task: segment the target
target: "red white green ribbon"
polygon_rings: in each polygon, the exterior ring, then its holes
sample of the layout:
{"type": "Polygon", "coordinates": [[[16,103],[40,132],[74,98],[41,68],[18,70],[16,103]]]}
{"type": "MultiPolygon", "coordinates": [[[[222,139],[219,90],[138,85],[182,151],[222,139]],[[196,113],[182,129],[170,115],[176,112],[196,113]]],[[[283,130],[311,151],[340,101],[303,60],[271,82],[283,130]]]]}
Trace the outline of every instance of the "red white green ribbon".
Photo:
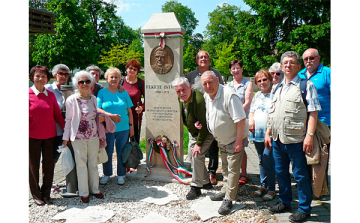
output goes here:
{"type": "MultiPolygon", "coordinates": [[[[175,165],[172,163],[169,157],[169,152],[166,148],[166,144],[161,140],[156,141],[156,143],[159,147],[160,152],[162,159],[163,162],[165,166],[170,172],[173,176],[176,179],[180,182],[187,185],[191,183],[191,179],[185,180],[181,175],[181,173],[185,174],[189,176],[192,176],[192,170],[184,167],[184,166],[179,160],[177,157],[175,147],[179,146],[177,142],[174,139],[171,144],[171,150],[173,158],[176,163],[175,165]]],[[[150,149],[148,157],[148,164],[147,168],[148,174],[145,178],[151,174],[150,170],[153,165],[149,165],[153,156],[153,143],[154,139],[148,138],[147,140],[150,144],[150,149]]]]}
{"type": "Polygon", "coordinates": [[[162,32],[160,33],[144,33],[144,38],[160,38],[160,42],[159,44],[161,48],[165,48],[165,39],[168,39],[172,37],[183,37],[183,33],[179,32],[172,32],[164,33],[166,32],[162,32]]]}

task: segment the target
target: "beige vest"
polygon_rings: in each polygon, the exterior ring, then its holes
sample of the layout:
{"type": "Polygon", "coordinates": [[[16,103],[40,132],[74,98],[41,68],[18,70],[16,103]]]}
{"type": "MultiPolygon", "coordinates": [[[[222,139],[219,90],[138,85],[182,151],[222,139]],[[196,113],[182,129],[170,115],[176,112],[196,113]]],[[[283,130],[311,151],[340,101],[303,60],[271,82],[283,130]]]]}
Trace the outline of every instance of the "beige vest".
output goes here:
{"type": "Polygon", "coordinates": [[[284,144],[289,144],[302,142],[305,138],[307,127],[307,109],[304,104],[300,90],[300,80],[295,87],[292,83],[284,96],[280,102],[280,93],[283,88],[279,88],[276,92],[269,111],[269,116],[268,129],[271,129],[274,142],[278,139],[284,144]]]}
{"type": "MultiPolygon", "coordinates": [[[[215,118],[215,128],[214,132],[210,131],[218,142],[223,145],[227,145],[231,143],[235,142],[237,134],[237,125],[232,119],[228,110],[229,102],[232,95],[239,97],[232,89],[225,87],[219,87],[220,95],[219,100],[216,107],[215,118]]],[[[243,134],[243,138],[247,137],[249,129],[248,121],[246,119],[245,129],[243,134]]],[[[206,103],[206,112],[207,122],[209,119],[209,103],[206,103]]],[[[210,95],[206,94],[205,99],[207,101],[210,95]]]]}

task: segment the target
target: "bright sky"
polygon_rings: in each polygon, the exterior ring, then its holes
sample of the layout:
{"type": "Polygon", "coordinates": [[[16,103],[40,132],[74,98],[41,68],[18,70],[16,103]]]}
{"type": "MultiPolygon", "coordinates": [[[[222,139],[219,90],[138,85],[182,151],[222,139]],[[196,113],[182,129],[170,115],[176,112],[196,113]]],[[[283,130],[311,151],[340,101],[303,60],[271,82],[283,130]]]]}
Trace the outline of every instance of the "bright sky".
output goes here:
{"type": "MultiPolygon", "coordinates": [[[[145,25],[154,13],[161,13],[161,8],[168,0],[114,0],[115,4],[118,6],[117,11],[124,21],[126,25],[127,25],[134,29],[141,28],[145,25]]],[[[195,18],[199,21],[198,25],[193,33],[203,33],[209,21],[208,13],[216,9],[217,6],[225,2],[230,5],[234,5],[239,7],[243,10],[251,10],[242,0],[178,0],[178,2],[187,7],[191,9],[195,14],[195,18]]],[[[105,1],[109,2],[112,0],[107,0],[105,1]]]]}

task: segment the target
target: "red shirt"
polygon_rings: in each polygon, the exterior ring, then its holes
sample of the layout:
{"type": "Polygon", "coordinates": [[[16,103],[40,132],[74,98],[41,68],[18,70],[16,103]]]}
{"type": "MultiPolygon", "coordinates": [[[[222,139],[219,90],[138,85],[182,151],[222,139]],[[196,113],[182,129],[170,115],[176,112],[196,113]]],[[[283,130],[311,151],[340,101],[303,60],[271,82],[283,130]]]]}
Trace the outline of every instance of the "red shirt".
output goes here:
{"type": "Polygon", "coordinates": [[[133,84],[129,84],[126,80],[126,78],[124,78],[124,81],[123,86],[128,93],[131,99],[134,106],[132,107],[131,108],[133,116],[133,122],[134,126],[138,126],[138,115],[135,109],[137,106],[137,102],[139,102],[139,105],[143,108],[143,112],[139,115],[139,125],[141,126],[142,119],[142,115],[145,110],[145,104],[142,103],[141,99],[141,95],[143,95],[145,99],[145,97],[144,80],[141,80],[142,88],[142,93],[140,90],[137,82],[133,84]]]}
{"type": "Polygon", "coordinates": [[[29,88],[29,137],[36,139],[46,139],[54,137],[57,135],[56,126],[56,121],[63,130],[64,128],[65,122],[55,96],[53,92],[47,90],[48,96],[43,93],[38,94],[37,96],[31,88],[29,88]]]}

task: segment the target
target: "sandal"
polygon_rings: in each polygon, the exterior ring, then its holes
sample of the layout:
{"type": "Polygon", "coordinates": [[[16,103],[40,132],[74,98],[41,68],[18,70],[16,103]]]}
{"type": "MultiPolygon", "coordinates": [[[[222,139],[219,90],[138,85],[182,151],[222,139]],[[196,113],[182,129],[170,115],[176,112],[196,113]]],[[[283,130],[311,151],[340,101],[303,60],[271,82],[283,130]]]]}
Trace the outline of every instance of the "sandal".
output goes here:
{"type": "Polygon", "coordinates": [[[240,185],[246,184],[246,183],[248,179],[249,178],[245,176],[241,176],[239,180],[239,184],[242,184],[240,185]]]}
{"type": "Polygon", "coordinates": [[[273,200],[276,195],[274,191],[267,191],[269,192],[265,195],[264,195],[262,199],[265,201],[269,201],[273,200]]]}
{"type": "Polygon", "coordinates": [[[256,197],[258,197],[265,193],[266,191],[266,189],[262,187],[260,189],[255,191],[253,195],[256,197]]]}

